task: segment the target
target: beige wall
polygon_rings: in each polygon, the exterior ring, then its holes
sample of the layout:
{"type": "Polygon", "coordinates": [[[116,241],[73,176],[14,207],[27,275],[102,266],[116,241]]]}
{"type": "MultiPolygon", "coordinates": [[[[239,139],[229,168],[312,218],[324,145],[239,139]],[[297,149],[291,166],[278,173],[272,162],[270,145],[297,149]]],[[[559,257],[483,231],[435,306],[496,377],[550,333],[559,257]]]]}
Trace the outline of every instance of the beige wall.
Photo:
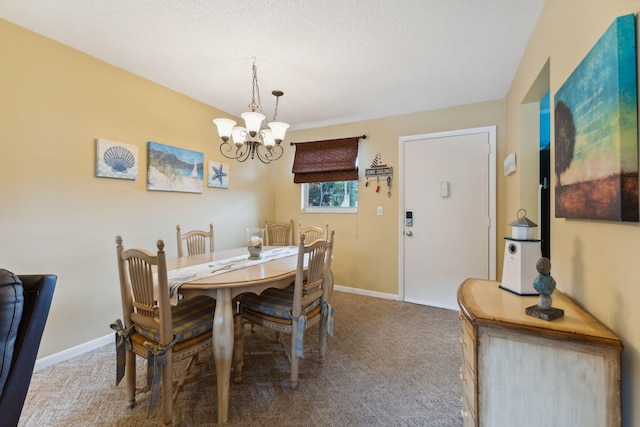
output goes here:
{"type": "MultiPolygon", "coordinates": [[[[497,124],[497,271],[500,276],[504,246],[502,237],[509,234],[508,225],[519,208],[531,206],[531,162],[507,179],[501,173],[502,159],[513,151],[521,162],[531,161],[532,152],[527,135],[536,128],[531,122],[531,91],[542,81],[553,95],[616,16],[640,11],[640,0],[552,0],[547,3],[505,100],[333,126],[289,132],[286,155],[273,166],[231,163],[231,190],[204,189],[203,194],[159,193],[145,191],[146,142],[150,140],[204,152],[206,159],[221,160],[211,119],[222,114],[216,110],[44,38],[0,20],[0,54],[4,61],[0,71],[0,188],[4,203],[0,219],[0,258],[3,267],[21,273],[53,272],[60,277],[41,351],[42,357],[107,334],[108,323],[121,315],[115,267],[114,235],[122,233],[128,246],[152,247],[158,237],[168,241],[169,256],[175,255],[174,228],[179,221],[186,228],[218,224],[216,244],[222,248],[242,244],[243,227],[265,219],[302,221],[306,224],[321,224],[328,220],[337,233],[335,266],[336,284],[395,296],[398,292],[398,187],[392,188],[392,198],[360,184],[359,214],[301,214],[299,186],[292,183],[291,169],[293,150],[288,143],[367,134],[367,139],[360,143],[360,170],[367,167],[378,150],[398,175],[398,138],[402,136],[497,124]],[[95,138],[107,138],[141,147],[141,172],[137,182],[95,178],[95,138]],[[384,207],[384,216],[376,216],[376,206],[384,207]]],[[[623,339],[623,425],[640,425],[640,382],[640,311],[633,306],[640,300],[639,276],[640,230],[639,225],[552,218],[552,273],[560,287],[623,339]]]]}
{"type": "Polygon", "coordinates": [[[109,334],[109,323],[121,316],[115,252],[115,236],[122,233],[126,247],[141,247],[154,250],[157,239],[165,239],[168,257],[177,257],[175,227],[179,222],[184,230],[207,227],[211,221],[216,227],[216,246],[226,248],[244,244],[246,226],[257,225],[259,220],[273,215],[275,198],[270,185],[261,185],[257,192],[254,184],[268,181],[270,168],[258,162],[230,163],[230,190],[205,188],[202,194],[167,192],[150,192],[146,190],[147,141],[152,141],[203,152],[206,160],[223,160],[218,150],[217,133],[211,121],[222,112],[7,22],[0,20],[0,190],[2,205],[0,216],[0,266],[16,273],[52,273],[58,275],[58,282],[39,357],[43,357],[109,334]],[[96,137],[139,146],[140,158],[139,178],[134,181],[95,177],[96,137]]]}
{"type": "MultiPolygon", "coordinates": [[[[640,251],[640,226],[636,224],[554,218],[552,202],[551,247],[552,273],[559,287],[615,332],[622,340],[625,347],[622,357],[622,388],[623,426],[640,426],[640,311],[636,306],[640,299],[640,286],[636,283],[640,273],[638,258],[640,251]]],[[[519,132],[527,125],[521,115],[522,103],[545,64],[549,62],[551,105],[556,92],[616,17],[640,11],[640,1],[552,0],[547,3],[511,86],[507,99],[507,146],[509,151],[520,152],[528,150],[519,132]]],[[[507,195],[509,211],[514,209],[523,189],[509,182],[507,195]]],[[[520,178],[517,173],[508,179],[516,184],[520,178]]],[[[552,189],[556,182],[552,172],[552,189]]],[[[554,145],[552,132],[552,163],[554,145]]]]}
{"type": "Polygon", "coordinates": [[[308,224],[330,223],[338,235],[334,268],[338,284],[377,293],[398,295],[398,137],[409,135],[497,124],[499,144],[504,137],[504,100],[290,133],[286,141],[301,141],[367,134],[360,148],[361,171],[369,165],[378,150],[396,174],[391,198],[361,185],[358,215],[300,214],[300,187],[292,183],[291,168],[294,150],[285,141],[286,155],[270,167],[257,162],[242,164],[230,161],[232,187],[228,190],[204,188],[203,194],[152,192],[146,191],[146,142],[153,141],[204,152],[206,159],[224,160],[217,150],[217,134],[210,120],[221,112],[0,19],[0,52],[7,67],[0,68],[1,144],[0,170],[2,195],[16,208],[2,210],[0,235],[4,244],[0,250],[3,267],[19,273],[52,272],[60,277],[39,357],[44,357],[108,334],[108,323],[121,315],[115,263],[115,234],[123,234],[126,246],[153,249],[158,238],[166,239],[168,256],[175,256],[175,224],[180,223],[185,229],[206,227],[209,222],[216,224],[216,246],[224,248],[243,244],[244,227],[265,220],[293,219],[308,224]],[[102,138],[139,146],[140,152],[140,174],[136,182],[95,177],[95,138],[102,138]],[[376,216],[376,206],[384,207],[384,216],[376,216]]]}
{"type": "MultiPolygon", "coordinates": [[[[438,110],[292,132],[288,136],[289,141],[300,142],[365,135],[366,139],[360,141],[358,161],[360,171],[358,214],[329,214],[301,213],[300,185],[293,183],[292,167],[294,150],[289,150],[277,172],[276,215],[279,220],[294,219],[295,224],[301,221],[305,224],[323,224],[328,221],[331,228],[336,230],[335,256],[333,266],[336,284],[377,293],[396,295],[400,293],[398,278],[398,260],[399,226],[402,219],[399,215],[398,176],[402,171],[398,170],[399,138],[405,136],[492,125],[496,125],[498,147],[504,139],[505,125],[505,102],[501,100],[438,110]],[[370,166],[377,152],[380,152],[385,163],[394,168],[394,174],[390,199],[384,183],[379,194],[375,192],[375,186],[364,187],[364,169],[370,166]],[[383,216],[377,216],[377,206],[383,206],[383,216]]],[[[503,184],[499,173],[498,188],[498,200],[505,199],[499,195],[503,184]]],[[[504,150],[498,148],[498,158],[504,158],[501,154],[504,150]]],[[[498,224],[505,221],[498,215],[498,224]]]]}

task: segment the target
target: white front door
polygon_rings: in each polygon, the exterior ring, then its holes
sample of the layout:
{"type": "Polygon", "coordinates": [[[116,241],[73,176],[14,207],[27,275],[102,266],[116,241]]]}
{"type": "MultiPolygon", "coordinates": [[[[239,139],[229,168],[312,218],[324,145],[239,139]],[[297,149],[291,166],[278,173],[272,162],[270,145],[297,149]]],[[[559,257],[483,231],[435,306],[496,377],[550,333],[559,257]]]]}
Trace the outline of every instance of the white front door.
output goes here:
{"type": "Polygon", "coordinates": [[[401,180],[400,185],[401,203],[400,286],[404,286],[404,301],[457,310],[456,292],[460,284],[469,277],[495,280],[495,126],[487,127],[405,137],[400,138],[401,180]],[[412,217],[410,227],[406,221],[408,216],[412,217]]]}

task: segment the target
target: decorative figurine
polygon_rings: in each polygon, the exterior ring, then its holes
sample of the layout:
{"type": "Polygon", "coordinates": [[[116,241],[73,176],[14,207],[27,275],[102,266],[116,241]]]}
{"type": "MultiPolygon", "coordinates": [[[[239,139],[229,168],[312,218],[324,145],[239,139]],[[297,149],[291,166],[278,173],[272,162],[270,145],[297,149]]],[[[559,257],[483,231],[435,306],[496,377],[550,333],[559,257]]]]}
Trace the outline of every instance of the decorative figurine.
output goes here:
{"type": "Polygon", "coordinates": [[[265,229],[261,228],[247,228],[247,244],[249,255],[250,253],[249,259],[254,260],[260,259],[262,254],[265,229]]]}
{"type": "Polygon", "coordinates": [[[551,295],[554,291],[556,286],[556,282],[550,274],[551,266],[549,259],[545,257],[540,257],[536,263],[536,269],[539,274],[533,279],[533,288],[539,293],[538,304],[526,308],[526,314],[535,317],[545,320],[554,320],[564,315],[564,310],[552,307],[552,300],[551,295]]]}

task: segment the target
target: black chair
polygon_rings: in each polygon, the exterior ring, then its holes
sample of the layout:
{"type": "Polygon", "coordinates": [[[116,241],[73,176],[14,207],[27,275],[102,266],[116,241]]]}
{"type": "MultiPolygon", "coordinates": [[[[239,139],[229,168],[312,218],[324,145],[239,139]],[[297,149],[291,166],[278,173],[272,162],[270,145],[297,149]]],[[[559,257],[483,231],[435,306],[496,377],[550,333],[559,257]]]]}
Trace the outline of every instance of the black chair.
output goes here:
{"type": "Polygon", "coordinates": [[[14,321],[19,321],[18,328],[0,337],[0,351],[3,357],[0,362],[11,360],[8,371],[3,369],[2,375],[5,379],[4,387],[0,387],[0,427],[15,427],[18,423],[30,383],[42,336],[49,312],[57,279],[56,275],[20,275],[16,276],[5,270],[0,270],[0,296],[0,319],[10,318],[14,321]]]}

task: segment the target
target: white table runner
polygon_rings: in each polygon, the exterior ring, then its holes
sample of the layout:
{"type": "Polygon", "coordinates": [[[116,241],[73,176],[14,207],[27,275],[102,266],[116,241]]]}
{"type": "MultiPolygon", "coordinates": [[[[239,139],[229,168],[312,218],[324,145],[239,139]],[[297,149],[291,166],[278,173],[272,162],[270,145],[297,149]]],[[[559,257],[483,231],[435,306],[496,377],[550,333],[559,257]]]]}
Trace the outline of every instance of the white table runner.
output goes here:
{"type": "Polygon", "coordinates": [[[244,268],[297,254],[298,250],[298,246],[287,246],[263,251],[261,259],[249,259],[247,254],[234,257],[168,271],[168,278],[170,293],[171,304],[176,305],[178,301],[178,293],[177,291],[182,284],[231,271],[244,268]]]}

